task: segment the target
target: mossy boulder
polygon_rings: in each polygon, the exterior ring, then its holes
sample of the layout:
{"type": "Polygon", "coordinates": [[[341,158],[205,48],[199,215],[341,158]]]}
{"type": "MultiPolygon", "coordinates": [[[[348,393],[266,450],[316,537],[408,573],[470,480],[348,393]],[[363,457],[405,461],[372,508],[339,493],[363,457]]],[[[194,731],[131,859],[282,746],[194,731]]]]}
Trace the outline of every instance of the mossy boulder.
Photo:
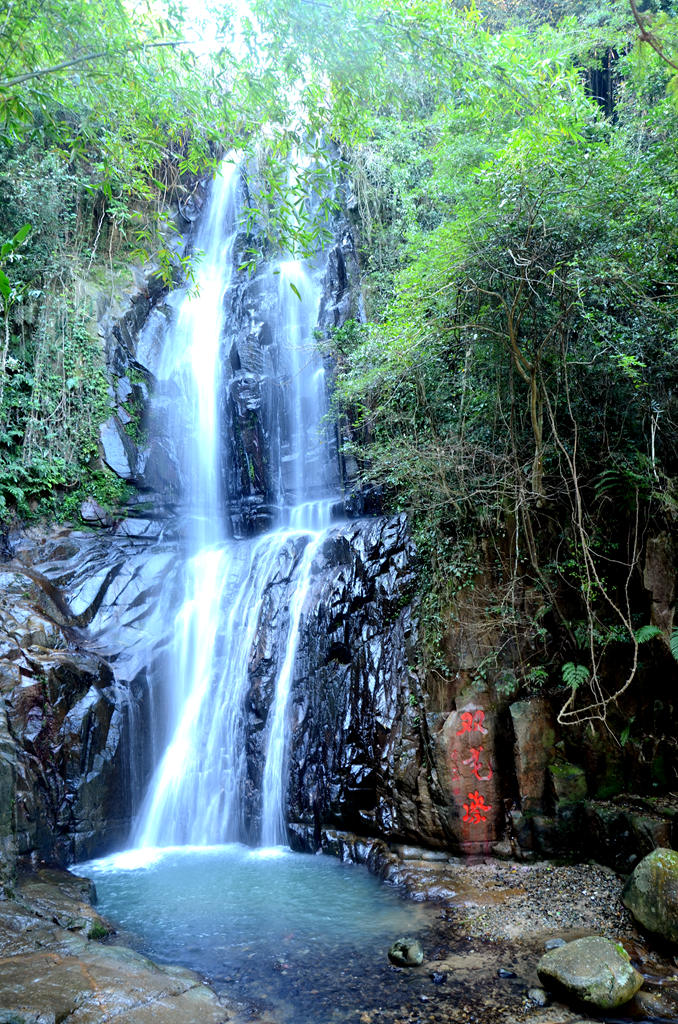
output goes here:
{"type": "Polygon", "coordinates": [[[658,848],[640,861],[627,881],[623,894],[623,901],[634,917],[643,927],[674,944],[678,944],[678,852],[665,848],[658,848]]]}
{"type": "Polygon", "coordinates": [[[614,1009],[629,1001],[641,987],[643,979],[630,963],[629,957],[623,947],[603,937],[594,936],[576,940],[546,953],[538,963],[537,972],[541,982],[548,988],[569,1000],[588,1004],[603,1010],[614,1009]]]}
{"type": "Polygon", "coordinates": [[[424,959],[423,950],[420,943],[417,939],[409,938],[401,938],[394,943],[389,950],[388,955],[389,960],[394,964],[403,967],[412,967],[421,965],[424,959]]]}

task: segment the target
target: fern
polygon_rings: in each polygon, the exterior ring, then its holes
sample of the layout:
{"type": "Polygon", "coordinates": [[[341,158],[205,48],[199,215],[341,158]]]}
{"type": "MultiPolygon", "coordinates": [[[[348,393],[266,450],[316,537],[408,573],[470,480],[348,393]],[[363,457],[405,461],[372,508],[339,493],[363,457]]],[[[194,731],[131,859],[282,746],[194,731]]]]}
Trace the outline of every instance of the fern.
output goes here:
{"type": "Polygon", "coordinates": [[[635,633],[635,639],[638,644],[642,644],[658,636],[661,636],[661,630],[655,625],[646,624],[639,628],[635,633]]]}
{"type": "Polygon", "coordinates": [[[675,660],[678,661],[678,627],[673,629],[670,639],[670,646],[671,652],[675,660]]]}
{"type": "Polygon", "coordinates": [[[562,677],[565,684],[576,690],[582,684],[588,681],[590,677],[590,671],[586,666],[578,664],[569,661],[562,666],[562,677]]]}

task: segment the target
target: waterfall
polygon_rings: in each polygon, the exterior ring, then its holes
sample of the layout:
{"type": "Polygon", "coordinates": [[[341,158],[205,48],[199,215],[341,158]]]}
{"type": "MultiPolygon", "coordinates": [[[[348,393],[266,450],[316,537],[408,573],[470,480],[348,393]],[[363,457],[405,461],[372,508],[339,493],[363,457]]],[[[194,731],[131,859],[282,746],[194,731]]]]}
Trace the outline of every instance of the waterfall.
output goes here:
{"type": "Polygon", "coordinates": [[[313,341],[321,297],[320,271],[292,258],[266,268],[249,292],[235,268],[239,213],[240,170],[227,165],[214,183],[195,243],[202,253],[193,287],[169,297],[173,314],[158,375],[166,395],[171,395],[176,446],[181,455],[187,555],[181,574],[183,596],[173,625],[166,697],[169,723],[163,752],[149,786],[134,837],[136,846],[202,845],[255,839],[269,846],[286,842],[285,807],[290,695],[306,600],[312,587],[314,562],[329,528],[334,478],[324,424],[326,397],[323,364],[313,341]],[[229,536],[229,507],[250,500],[256,487],[276,509],[277,524],[258,538],[229,536]],[[236,466],[245,428],[254,435],[257,409],[251,398],[256,386],[280,397],[273,403],[267,451],[253,450],[236,466]],[[256,767],[247,723],[259,679],[254,664],[273,665],[266,704],[256,767]],[[224,354],[250,350],[239,342],[246,322],[248,345],[262,309],[266,310],[266,349],[275,349],[275,356],[257,351],[247,366],[232,354],[228,373],[224,354]],[[227,415],[232,394],[239,389],[249,396],[245,419],[227,415]],[[251,808],[253,791],[262,829],[254,831],[245,806],[251,808]],[[227,493],[226,481],[238,481],[239,494],[227,493]],[[275,642],[270,640],[267,617],[275,619],[275,642]]]}
{"type": "Polygon", "coordinates": [[[224,298],[233,277],[233,259],[239,212],[238,194],[240,181],[240,169],[236,163],[224,163],[215,181],[209,203],[196,238],[196,249],[203,255],[197,271],[195,286],[178,293],[179,303],[175,325],[168,338],[158,372],[159,381],[173,383],[182,399],[176,424],[184,454],[183,467],[191,510],[196,517],[192,524],[191,546],[197,551],[223,537],[218,410],[222,387],[221,341],[224,322],[224,298]]]}

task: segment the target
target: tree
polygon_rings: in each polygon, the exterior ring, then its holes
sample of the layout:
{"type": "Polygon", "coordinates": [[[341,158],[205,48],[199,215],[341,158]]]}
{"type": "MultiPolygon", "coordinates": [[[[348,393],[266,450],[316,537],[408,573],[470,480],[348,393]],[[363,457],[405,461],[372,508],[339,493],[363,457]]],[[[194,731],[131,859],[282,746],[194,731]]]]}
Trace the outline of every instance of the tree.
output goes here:
{"type": "MultiPolygon", "coordinates": [[[[474,578],[477,566],[466,542],[483,535],[497,551],[506,585],[505,619],[518,587],[538,586],[551,627],[552,680],[561,685],[561,664],[584,665],[587,681],[563,707],[563,720],[603,717],[633,679],[638,663],[636,604],[642,531],[673,519],[677,453],[673,438],[676,338],[675,110],[666,94],[669,72],[635,45],[631,16],[584,31],[572,21],[528,35],[517,28],[490,34],[472,17],[444,7],[390,6],[387,14],[365,4],[345,3],[331,10],[311,2],[274,12],[282,55],[298,33],[310,33],[314,67],[329,80],[327,123],[347,147],[362,238],[373,324],[350,326],[337,337],[339,403],[348,419],[349,446],[364,467],[364,478],[386,484],[392,500],[414,515],[420,550],[432,560],[424,605],[435,633],[457,585],[474,578]],[[621,84],[610,117],[590,98],[582,71],[602,42],[616,51],[621,84]],[[604,682],[613,645],[622,645],[625,671],[618,683],[604,682]],[[318,23],[327,19],[332,43],[325,49],[318,23]],[[388,56],[382,64],[371,55],[379,48],[388,56]],[[367,26],[366,39],[355,31],[356,21],[367,26]]],[[[525,678],[541,666],[525,664],[525,678]]]]}

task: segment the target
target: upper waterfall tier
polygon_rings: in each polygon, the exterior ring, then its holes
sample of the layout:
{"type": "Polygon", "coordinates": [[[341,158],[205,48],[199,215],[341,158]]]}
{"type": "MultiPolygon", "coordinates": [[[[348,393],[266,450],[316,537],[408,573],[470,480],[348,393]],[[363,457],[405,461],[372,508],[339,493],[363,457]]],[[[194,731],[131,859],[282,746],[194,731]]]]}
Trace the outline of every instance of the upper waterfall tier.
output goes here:
{"type": "Polygon", "coordinates": [[[193,542],[197,548],[222,536],[223,504],[220,409],[223,380],[221,347],[224,328],[224,300],[234,275],[234,248],[238,226],[240,170],[236,164],[223,164],[222,172],[215,180],[211,197],[196,238],[196,248],[202,253],[194,287],[189,287],[172,299],[177,304],[175,321],[167,336],[158,369],[158,378],[167,393],[174,393],[178,400],[173,408],[173,428],[179,450],[183,454],[182,465],[186,504],[196,512],[197,532],[193,542]]]}

